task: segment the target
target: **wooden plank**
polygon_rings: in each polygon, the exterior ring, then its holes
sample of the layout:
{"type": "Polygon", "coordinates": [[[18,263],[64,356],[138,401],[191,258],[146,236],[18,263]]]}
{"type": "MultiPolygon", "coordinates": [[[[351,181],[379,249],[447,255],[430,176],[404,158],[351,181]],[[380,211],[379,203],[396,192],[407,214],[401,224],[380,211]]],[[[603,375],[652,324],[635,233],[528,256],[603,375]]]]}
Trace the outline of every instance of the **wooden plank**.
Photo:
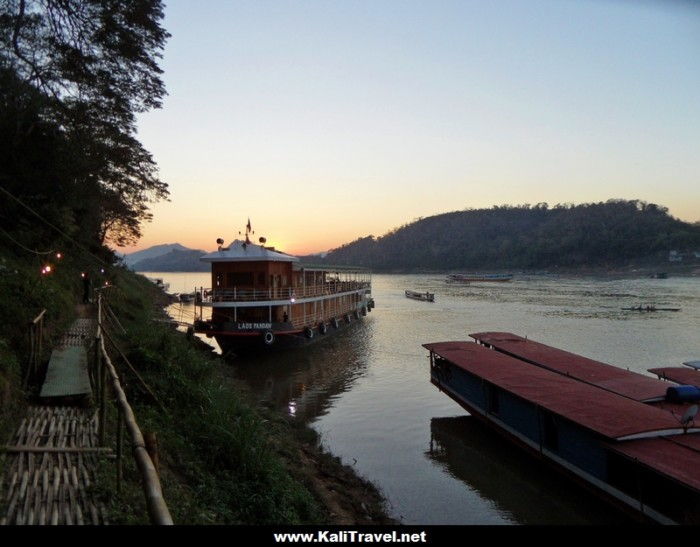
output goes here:
{"type": "Polygon", "coordinates": [[[39,396],[43,398],[52,397],[60,397],[92,394],[87,368],[88,358],[86,349],[81,346],[69,346],[53,350],[49,363],[45,380],[39,396]]]}
{"type": "Polygon", "coordinates": [[[36,453],[109,453],[113,451],[113,449],[108,447],[90,447],[68,446],[42,446],[20,445],[16,445],[14,446],[8,446],[0,447],[0,451],[3,451],[11,453],[27,453],[31,454],[36,453]]]}

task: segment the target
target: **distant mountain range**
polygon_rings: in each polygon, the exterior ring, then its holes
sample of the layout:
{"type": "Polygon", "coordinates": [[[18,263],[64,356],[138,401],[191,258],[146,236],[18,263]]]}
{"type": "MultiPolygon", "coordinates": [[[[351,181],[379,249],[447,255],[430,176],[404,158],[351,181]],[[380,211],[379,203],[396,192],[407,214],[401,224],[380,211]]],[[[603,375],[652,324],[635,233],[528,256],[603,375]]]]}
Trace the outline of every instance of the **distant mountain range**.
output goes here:
{"type": "MultiPolygon", "coordinates": [[[[700,249],[700,224],[683,222],[669,215],[665,207],[637,200],[616,199],[598,203],[547,205],[495,206],[489,209],[468,209],[423,218],[395,229],[380,237],[366,236],[329,252],[299,257],[303,262],[363,266],[379,271],[444,271],[466,269],[499,269],[629,265],[645,263],[668,263],[670,250],[694,256],[700,249]]],[[[125,256],[124,261],[135,271],[209,271],[211,266],[198,260],[206,251],[189,249],[176,243],[156,246],[125,256]]]]}
{"type": "Polygon", "coordinates": [[[163,272],[186,271],[190,272],[201,271],[209,271],[210,265],[199,260],[206,252],[202,250],[190,249],[178,243],[171,244],[163,244],[150,247],[147,249],[128,254],[123,257],[125,264],[131,269],[135,271],[148,271],[163,272]]]}
{"type": "MultiPolygon", "coordinates": [[[[157,272],[197,272],[210,271],[211,264],[199,261],[199,258],[208,252],[202,250],[190,249],[178,243],[155,245],[146,249],[122,256],[123,260],[128,267],[134,271],[157,272]]],[[[324,258],[327,253],[323,252],[301,257],[301,261],[314,262],[324,258]]]]}
{"type": "Polygon", "coordinates": [[[165,255],[173,250],[184,251],[192,250],[178,243],[173,243],[171,244],[162,244],[153,246],[143,250],[124,255],[123,260],[128,267],[133,269],[133,266],[137,263],[142,260],[154,258],[165,255]]]}

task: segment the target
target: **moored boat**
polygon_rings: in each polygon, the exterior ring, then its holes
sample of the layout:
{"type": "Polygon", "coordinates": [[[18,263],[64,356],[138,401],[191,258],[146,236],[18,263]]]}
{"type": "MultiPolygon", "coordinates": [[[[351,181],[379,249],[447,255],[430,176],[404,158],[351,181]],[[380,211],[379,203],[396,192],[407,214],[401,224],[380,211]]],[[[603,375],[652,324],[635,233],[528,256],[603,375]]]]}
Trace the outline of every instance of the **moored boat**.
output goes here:
{"type": "Polygon", "coordinates": [[[409,290],[405,290],[405,296],[408,298],[430,302],[434,302],[435,297],[434,293],[427,292],[420,292],[409,290]]]}
{"type": "MultiPolygon", "coordinates": [[[[484,422],[532,454],[554,465],[558,470],[622,508],[655,522],[694,524],[700,523],[700,428],[695,425],[700,388],[693,390],[615,367],[526,339],[511,333],[486,332],[469,335],[477,342],[443,342],[424,344],[430,355],[431,382],[461,405],[474,417],[484,422]]],[[[696,375],[695,383],[700,385],[700,373],[687,369],[680,369],[696,375]]]]}
{"type": "Polygon", "coordinates": [[[672,311],[676,312],[681,310],[681,308],[669,308],[657,307],[653,305],[647,305],[645,306],[639,305],[635,307],[631,307],[621,308],[621,310],[626,311],[643,311],[647,312],[664,311],[672,311]]]}
{"type": "Polygon", "coordinates": [[[510,282],[513,278],[513,274],[506,274],[486,273],[482,274],[478,273],[465,273],[463,274],[449,274],[446,279],[446,282],[451,283],[461,283],[468,284],[471,282],[510,282]]]}
{"type": "Polygon", "coordinates": [[[254,244],[249,240],[250,226],[244,240],[235,240],[227,247],[223,247],[223,240],[217,240],[218,250],[203,256],[199,259],[212,264],[212,288],[195,289],[195,307],[199,310],[194,325],[194,331],[216,339],[223,351],[237,353],[302,345],[329,334],[357,321],[371,311],[375,304],[371,296],[371,274],[367,269],[302,263],[299,258],[265,245],[265,238],[260,238],[260,244],[254,244]],[[212,307],[211,319],[203,319],[203,307],[212,307]]]}

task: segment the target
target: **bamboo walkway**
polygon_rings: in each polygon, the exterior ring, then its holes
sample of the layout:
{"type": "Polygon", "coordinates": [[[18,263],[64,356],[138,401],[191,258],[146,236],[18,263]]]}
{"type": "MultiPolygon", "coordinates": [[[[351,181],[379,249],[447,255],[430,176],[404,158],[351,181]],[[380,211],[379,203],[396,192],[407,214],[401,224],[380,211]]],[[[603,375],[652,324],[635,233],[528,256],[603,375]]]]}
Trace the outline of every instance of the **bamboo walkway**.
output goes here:
{"type": "MultiPolygon", "coordinates": [[[[98,447],[98,423],[96,410],[79,406],[72,396],[72,406],[31,406],[8,446],[4,447],[5,455],[4,475],[0,487],[0,524],[107,524],[105,507],[94,498],[90,488],[95,483],[99,453],[110,450],[98,447]]],[[[60,367],[55,369],[53,377],[46,375],[52,389],[42,388],[42,396],[47,393],[53,403],[61,403],[60,396],[89,395],[84,388],[87,371],[83,355],[87,357],[87,347],[91,341],[92,321],[84,317],[76,320],[54,351],[60,354],[60,367]],[[65,352],[65,348],[73,348],[73,351],[65,352]],[[63,393],[59,386],[67,386],[63,393]]],[[[87,310],[83,308],[80,315],[85,315],[87,310]]]]}

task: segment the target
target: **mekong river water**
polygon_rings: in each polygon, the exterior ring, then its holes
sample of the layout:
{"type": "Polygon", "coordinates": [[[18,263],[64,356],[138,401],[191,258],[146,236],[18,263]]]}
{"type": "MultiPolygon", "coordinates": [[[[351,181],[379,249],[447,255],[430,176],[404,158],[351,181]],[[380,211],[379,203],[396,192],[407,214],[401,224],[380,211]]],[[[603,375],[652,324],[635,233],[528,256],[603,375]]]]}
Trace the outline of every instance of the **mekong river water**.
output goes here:
{"type": "MultiPolygon", "coordinates": [[[[245,380],[261,400],[307,423],[320,433],[323,446],[381,489],[391,515],[405,524],[596,524],[626,522],[626,518],[468,416],[467,412],[429,382],[428,354],[421,344],[438,341],[469,340],[468,333],[487,331],[508,331],[603,362],[647,374],[648,367],[677,366],[690,359],[700,359],[700,278],[638,279],[615,279],[599,277],[517,276],[511,283],[474,283],[468,286],[445,284],[443,275],[374,275],[372,290],[376,306],[362,321],[331,336],[322,337],[308,347],[222,363],[229,375],[245,380]],[[435,303],[409,300],[404,295],[404,289],[435,292],[435,303]],[[637,305],[677,308],[681,311],[637,312],[620,309],[637,305]]],[[[145,273],[170,283],[170,292],[191,292],[195,286],[210,286],[209,273],[145,273]]],[[[175,319],[192,322],[193,304],[175,304],[168,310],[175,319]]]]}

